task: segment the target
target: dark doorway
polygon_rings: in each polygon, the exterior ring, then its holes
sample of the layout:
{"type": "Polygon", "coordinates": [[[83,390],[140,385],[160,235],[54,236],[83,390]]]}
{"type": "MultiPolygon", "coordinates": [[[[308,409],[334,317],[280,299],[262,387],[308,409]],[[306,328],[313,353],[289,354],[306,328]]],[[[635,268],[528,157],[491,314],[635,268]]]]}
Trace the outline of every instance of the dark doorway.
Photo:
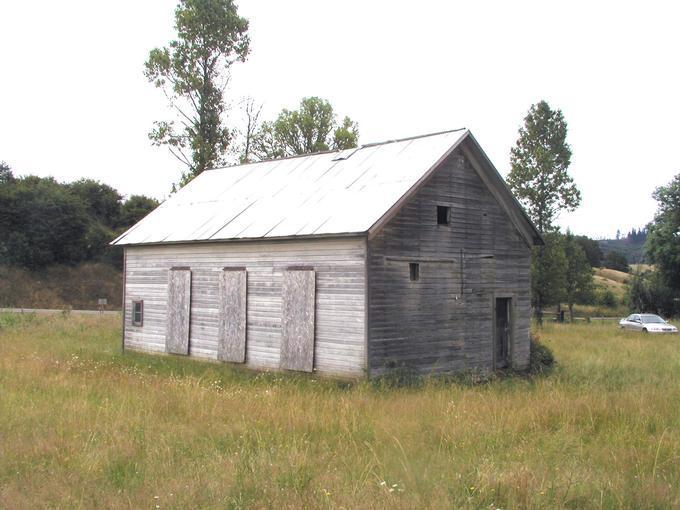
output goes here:
{"type": "Polygon", "coordinates": [[[511,298],[496,298],[495,307],[495,324],[494,347],[494,367],[498,369],[507,368],[509,364],[509,350],[511,331],[511,298]]]}

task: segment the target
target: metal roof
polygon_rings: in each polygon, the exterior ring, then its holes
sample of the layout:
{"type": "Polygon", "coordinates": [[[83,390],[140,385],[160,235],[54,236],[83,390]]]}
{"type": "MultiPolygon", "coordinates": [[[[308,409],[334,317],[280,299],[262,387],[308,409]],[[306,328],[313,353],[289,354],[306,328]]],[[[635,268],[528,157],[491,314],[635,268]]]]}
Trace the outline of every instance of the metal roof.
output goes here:
{"type": "Polygon", "coordinates": [[[113,242],[119,245],[311,236],[354,234],[366,232],[448,155],[468,134],[468,130],[462,129],[377,144],[364,145],[358,148],[254,163],[205,171],[113,242]]]}

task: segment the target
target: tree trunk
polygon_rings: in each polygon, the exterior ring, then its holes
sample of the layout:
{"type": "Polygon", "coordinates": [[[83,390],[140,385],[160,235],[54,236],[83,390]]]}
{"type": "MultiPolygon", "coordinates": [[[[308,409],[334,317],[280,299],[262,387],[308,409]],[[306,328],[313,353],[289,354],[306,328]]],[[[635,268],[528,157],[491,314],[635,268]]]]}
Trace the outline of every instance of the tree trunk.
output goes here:
{"type": "Polygon", "coordinates": [[[574,322],[573,309],[573,303],[570,302],[568,305],[569,315],[569,322],[572,323],[574,322]]]}
{"type": "Polygon", "coordinates": [[[534,311],[536,321],[539,326],[542,326],[543,322],[543,316],[542,303],[540,297],[536,299],[536,305],[534,311]]]}

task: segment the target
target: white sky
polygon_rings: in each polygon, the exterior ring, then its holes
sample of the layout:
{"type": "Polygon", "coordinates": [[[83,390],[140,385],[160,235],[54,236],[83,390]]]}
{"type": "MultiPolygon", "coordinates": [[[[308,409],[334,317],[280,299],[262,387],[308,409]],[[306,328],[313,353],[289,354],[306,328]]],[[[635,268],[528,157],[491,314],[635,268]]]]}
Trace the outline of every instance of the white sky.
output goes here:
{"type": "MultiPolygon", "coordinates": [[[[563,111],[569,126],[568,140],[573,150],[571,172],[584,197],[577,212],[562,215],[561,224],[581,234],[612,237],[619,227],[623,232],[649,222],[656,208],[650,192],[680,172],[680,29],[680,4],[676,2],[463,2],[275,1],[240,0],[239,11],[251,21],[252,51],[247,63],[235,65],[229,98],[235,102],[248,95],[265,104],[264,118],[272,118],[282,107],[295,107],[303,95],[318,95],[331,101],[337,112],[359,122],[362,143],[468,126],[504,176],[509,169],[509,154],[529,105],[543,99],[563,111]]],[[[68,181],[87,176],[109,184],[126,194],[146,194],[163,199],[183,169],[163,148],[153,148],[146,137],[153,121],[169,117],[163,95],[145,80],[142,69],[150,48],[165,45],[173,36],[174,0],[119,1],[115,2],[70,1],[4,2],[0,5],[0,155],[19,175],[34,173],[68,181]]]]}

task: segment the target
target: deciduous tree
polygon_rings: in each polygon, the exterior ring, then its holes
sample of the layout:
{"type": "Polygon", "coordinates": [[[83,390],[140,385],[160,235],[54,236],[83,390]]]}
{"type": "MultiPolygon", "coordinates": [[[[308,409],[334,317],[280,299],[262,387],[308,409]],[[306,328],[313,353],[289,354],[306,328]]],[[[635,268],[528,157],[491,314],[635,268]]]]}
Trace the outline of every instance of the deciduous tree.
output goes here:
{"type": "Polygon", "coordinates": [[[542,320],[543,307],[549,304],[559,304],[557,297],[564,292],[565,255],[558,234],[550,235],[555,229],[554,222],[561,210],[572,210],[580,204],[580,193],[567,171],[570,163],[571,149],[566,141],[567,124],[560,110],[552,110],[545,100],[531,106],[520,130],[516,146],[511,151],[511,170],[507,179],[508,185],[525,208],[530,217],[546,240],[546,245],[534,249],[532,256],[532,298],[535,315],[540,324],[542,320]]]}
{"type": "Polygon", "coordinates": [[[6,163],[3,160],[0,164],[0,184],[8,183],[14,179],[14,177],[10,166],[6,163]]]}
{"type": "Polygon", "coordinates": [[[175,115],[175,120],[156,122],[149,136],[154,145],[165,145],[175,157],[187,167],[180,182],[182,186],[206,169],[223,164],[232,136],[232,131],[225,123],[226,102],[223,95],[229,79],[229,70],[233,63],[245,60],[249,52],[248,21],[239,15],[233,0],[180,0],[175,12],[175,26],[178,36],[165,47],[151,50],[145,65],[145,74],[148,80],[164,92],[175,115]]]}
{"type": "Polygon", "coordinates": [[[127,229],[142,219],[158,206],[159,204],[158,200],[142,195],[132,195],[122,204],[120,213],[118,226],[127,229]]]}
{"type": "Polygon", "coordinates": [[[536,248],[532,260],[531,266],[532,286],[532,304],[537,322],[542,323],[544,307],[561,303],[565,296],[565,278],[567,266],[563,240],[563,236],[558,232],[549,232],[544,234],[545,246],[540,247],[540,254],[536,248]]]}
{"type": "Polygon", "coordinates": [[[511,170],[507,179],[508,185],[525,208],[541,233],[550,231],[559,212],[563,210],[574,210],[580,203],[581,197],[580,193],[568,172],[572,151],[566,141],[567,125],[561,110],[552,110],[545,100],[531,106],[520,130],[516,146],[511,151],[511,170]]]}
{"type": "Polygon", "coordinates": [[[583,249],[591,267],[601,267],[602,263],[603,254],[598,241],[590,238],[584,235],[580,236],[575,236],[574,239],[583,249]]]}
{"type": "Polygon", "coordinates": [[[575,302],[587,300],[592,292],[593,284],[593,280],[592,269],[585,252],[571,232],[569,230],[564,238],[564,252],[566,261],[565,274],[565,296],[569,312],[569,320],[573,323],[573,306],[575,302]]]}
{"type": "Polygon", "coordinates": [[[672,290],[676,298],[680,298],[680,173],[667,185],[658,187],[652,195],[659,204],[653,222],[649,225],[645,249],[650,261],[655,264],[659,275],[667,287],[672,290]]]}
{"type": "Polygon", "coordinates": [[[627,272],[629,271],[629,263],[627,258],[625,254],[621,252],[616,250],[611,250],[605,257],[604,262],[604,266],[610,269],[613,269],[618,271],[627,272]]]}
{"type": "Polygon", "coordinates": [[[326,100],[316,97],[307,97],[302,99],[298,110],[283,109],[274,122],[263,122],[255,138],[253,153],[260,159],[268,159],[312,153],[334,149],[346,149],[356,147],[358,142],[358,124],[345,116],[341,123],[337,123],[336,116],[330,103],[326,100]]]}

